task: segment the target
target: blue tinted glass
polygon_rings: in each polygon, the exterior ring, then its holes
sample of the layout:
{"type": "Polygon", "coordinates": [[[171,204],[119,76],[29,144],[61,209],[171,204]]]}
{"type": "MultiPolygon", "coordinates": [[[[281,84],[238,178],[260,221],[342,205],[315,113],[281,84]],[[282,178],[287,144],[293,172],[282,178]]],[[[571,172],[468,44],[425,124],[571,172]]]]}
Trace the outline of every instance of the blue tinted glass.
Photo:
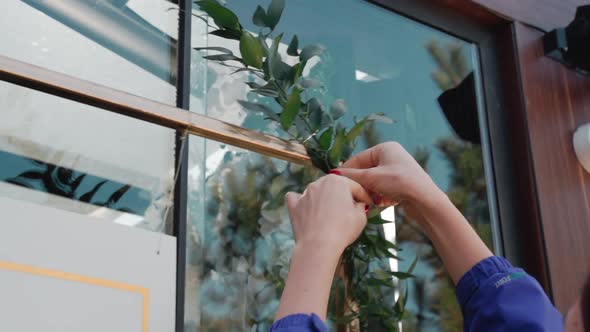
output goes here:
{"type": "MultiPolygon", "coordinates": [[[[484,111],[480,106],[477,46],[362,0],[289,0],[276,31],[286,33],[278,50],[284,55],[293,34],[297,34],[301,45],[320,43],[327,47],[327,52],[309,62],[304,75],[323,82],[324,88],[306,92],[304,98],[318,97],[327,107],[338,97],[346,100],[348,110],[341,121],[349,127],[357,120],[371,113],[380,112],[395,120],[394,124],[376,123],[364,132],[356,152],[384,141],[396,140],[409,150],[471,222],[484,241],[491,247],[492,241],[488,188],[481,143],[481,127],[484,111]]],[[[200,140],[192,147],[191,163],[195,180],[192,192],[188,255],[193,259],[187,264],[187,325],[191,329],[239,331],[247,327],[262,332],[272,320],[280,291],[280,273],[285,267],[284,259],[272,256],[276,264],[258,265],[270,251],[288,259],[290,242],[284,239],[283,246],[273,247],[272,233],[288,237],[279,230],[290,227],[282,204],[266,211],[274,183],[292,181],[293,177],[288,171],[270,181],[265,179],[276,172],[277,160],[264,167],[254,168],[260,157],[252,153],[239,152],[213,142],[200,140]],[[232,207],[243,205],[246,198],[249,213],[259,222],[247,221],[232,212],[232,207]],[[279,282],[265,294],[267,302],[262,303],[251,296],[275,281],[279,282]],[[236,186],[245,193],[237,198],[227,186],[233,181],[229,174],[239,177],[236,186]],[[268,186],[249,186],[246,181],[252,176],[252,169],[256,169],[256,179],[267,182],[268,186]],[[273,214],[275,221],[268,223],[264,216],[273,214]]],[[[408,316],[403,323],[406,331],[454,331],[462,329],[461,314],[455,300],[453,287],[428,240],[413,221],[397,214],[395,238],[404,250],[399,255],[406,259],[396,266],[401,272],[407,269],[414,256],[418,256],[417,278],[409,282],[408,316]]],[[[243,110],[237,100],[257,101],[279,110],[272,99],[252,94],[244,83],[254,78],[246,73],[230,74],[235,70],[204,59],[196,51],[193,55],[193,73],[200,73],[198,81],[193,81],[193,89],[200,91],[196,111],[252,129],[287,137],[279,127],[266,121],[263,116],[243,110]]],[[[192,42],[194,47],[221,46],[239,54],[237,42],[205,34],[212,29],[195,19],[199,30],[192,42]]],[[[237,13],[246,29],[256,34],[260,30],[250,20],[258,2],[229,0],[226,5],[237,13]]],[[[311,178],[296,178],[300,188],[311,178]]]]}

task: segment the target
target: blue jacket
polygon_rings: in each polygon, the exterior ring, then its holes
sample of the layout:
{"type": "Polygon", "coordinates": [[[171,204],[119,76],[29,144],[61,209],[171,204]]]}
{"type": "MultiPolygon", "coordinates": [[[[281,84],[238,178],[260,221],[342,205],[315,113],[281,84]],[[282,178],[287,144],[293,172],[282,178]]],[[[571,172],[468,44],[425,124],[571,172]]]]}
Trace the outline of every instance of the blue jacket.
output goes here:
{"type": "MultiPolygon", "coordinates": [[[[550,332],[563,332],[563,317],[554,307],[536,280],[527,274],[521,269],[515,268],[505,259],[498,257],[490,257],[480,262],[476,265],[462,277],[457,286],[456,293],[464,318],[464,331],[490,332],[505,331],[550,332]]],[[[328,331],[323,321],[317,315],[295,314],[286,317],[274,323],[270,332],[323,332],[328,331]]]]}

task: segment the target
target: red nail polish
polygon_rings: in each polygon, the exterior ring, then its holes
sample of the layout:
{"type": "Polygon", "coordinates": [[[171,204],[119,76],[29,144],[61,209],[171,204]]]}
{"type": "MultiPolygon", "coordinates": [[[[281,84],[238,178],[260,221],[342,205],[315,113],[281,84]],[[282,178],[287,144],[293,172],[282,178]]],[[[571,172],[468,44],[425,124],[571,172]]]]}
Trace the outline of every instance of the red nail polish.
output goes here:
{"type": "Polygon", "coordinates": [[[375,205],[379,205],[382,202],[383,198],[381,195],[378,195],[373,198],[373,201],[375,205]]]}
{"type": "Polygon", "coordinates": [[[329,171],[328,174],[333,174],[341,176],[342,175],[340,171],[335,169],[333,169],[329,171]]]}
{"type": "Polygon", "coordinates": [[[365,205],[365,213],[369,213],[368,212],[370,208],[370,206],[369,205],[365,205]]]}

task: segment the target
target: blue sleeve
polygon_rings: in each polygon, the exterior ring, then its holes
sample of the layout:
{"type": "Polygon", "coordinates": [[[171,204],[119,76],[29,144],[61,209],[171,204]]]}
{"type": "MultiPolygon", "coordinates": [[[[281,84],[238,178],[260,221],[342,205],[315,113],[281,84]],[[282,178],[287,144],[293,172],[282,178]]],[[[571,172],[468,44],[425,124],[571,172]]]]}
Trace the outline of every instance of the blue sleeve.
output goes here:
{"type": "Polygon", "coordinates": [[[498,257],[490,257],[480,262],[462,277],[457,286],[457,297],[464,316],[464,331],[490,332],[501,331],[521,331],[536,332],[563,331],[563,317],[555,308],[536,280],[527,274],[521,269],[515,268],[505,259],[498,257]]]}
{"type": "Polygon", "coordinates": [[[327,332],[327,328],[325,324],[317,315],[313,314],[309,315],[303,314],[294,314],[285,317],[275,322],[271,327],[270,331],[273,332],[327,332]]]}

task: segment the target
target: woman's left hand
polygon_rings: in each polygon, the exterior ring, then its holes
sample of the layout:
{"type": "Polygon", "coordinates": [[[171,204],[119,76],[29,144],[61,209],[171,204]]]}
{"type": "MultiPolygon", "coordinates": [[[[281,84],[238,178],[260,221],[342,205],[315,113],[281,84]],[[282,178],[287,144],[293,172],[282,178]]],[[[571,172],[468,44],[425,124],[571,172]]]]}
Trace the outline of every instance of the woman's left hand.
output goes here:
{"type": "Polygon", "coordinates": [[[328,175],[309,185],[303,194],[288,193],[286,199],[296,242],[292,255],[290,269],[276,317],[280,319],[288,315],[299,313],[315,313],[322,319],[326,319],[326,314],[332,281],[340,256],[346,247],[353,243],[363,231],[367,221],[365,206],[371,203],[371,199],[368,193],[357,183],[345,177],[334,175],[328,175]]]}
{"type": "Polygon", "coordinates": [[[366,210],[372,201],[370,196],[361,185],[345,177],[334,175],[327,175],[309,185],[303,194],[287,193],[286,200],[297,246],[320,248],[326,247],[331,248],[339,255],[343,252],[345,248],[354,242],[362,232],[367,222],[366,210]]]}

